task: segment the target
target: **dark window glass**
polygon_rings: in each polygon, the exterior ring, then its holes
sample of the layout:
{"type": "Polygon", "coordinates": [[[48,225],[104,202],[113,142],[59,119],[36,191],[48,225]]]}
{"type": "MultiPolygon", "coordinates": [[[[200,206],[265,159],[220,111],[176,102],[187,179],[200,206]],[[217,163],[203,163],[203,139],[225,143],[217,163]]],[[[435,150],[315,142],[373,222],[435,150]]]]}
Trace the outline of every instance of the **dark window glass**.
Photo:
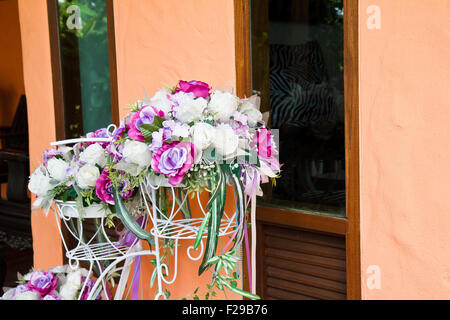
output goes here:
{"type": "Polygon", "coordinates": [[[282,164],[282,176],[270,190],[266,187],[263,202],[273,205],[333,215],[345,215],[345,164],[344,107],[343,52],[343,0],[252,0],[251,5],[252,47],[252,87],[262,95],[262,111],[269,111],[271,128],[279,130],[280,160],[282,164]]]}
{"type": "Polygon", "coordinates": [[[63,89],[65,132],[67,138],[77,137],[106,126],[112,122],[111,111],[110,83],[106,5],[106,0],[80,0],[74,1],[58,0],[59,27],[60,49],[63,89]]]}

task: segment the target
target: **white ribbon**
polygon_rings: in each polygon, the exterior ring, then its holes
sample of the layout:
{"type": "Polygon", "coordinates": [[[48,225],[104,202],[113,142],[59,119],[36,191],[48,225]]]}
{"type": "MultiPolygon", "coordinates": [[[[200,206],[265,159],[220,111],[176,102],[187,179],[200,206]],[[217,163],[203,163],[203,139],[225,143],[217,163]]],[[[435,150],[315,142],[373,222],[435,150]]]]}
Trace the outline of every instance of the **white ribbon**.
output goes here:
{"type": "MultiPolygon", "coordinates": [[[[125,261],[117,288],[114,298],[114,300],[122,300],[125,289],[128,282],[131,266],[133,262],[135,257],[131,257],[127,257],[125,261]]],[[[139,252],[137,251],[142,251],[142,247],[140,241],[128,251],[128,253],[139,252]]]]}

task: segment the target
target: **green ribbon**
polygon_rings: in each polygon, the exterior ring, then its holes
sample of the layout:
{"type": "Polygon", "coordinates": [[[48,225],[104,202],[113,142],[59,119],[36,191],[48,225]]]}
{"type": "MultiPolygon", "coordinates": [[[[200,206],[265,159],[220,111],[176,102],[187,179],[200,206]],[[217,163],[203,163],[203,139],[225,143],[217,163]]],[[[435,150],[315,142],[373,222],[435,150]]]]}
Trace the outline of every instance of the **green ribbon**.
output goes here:
{"type": "Polygon", "coordinates": [[[118,217],[129,231],[138,238],[142,240],[146,240],[150,245],[154,245],[154,241],[152,235],[139,226],[139,225],[131,215],[125,205],[121,197],[119,190],[113,187],[113,196],[116,208],[116,212],[118,217]]]}

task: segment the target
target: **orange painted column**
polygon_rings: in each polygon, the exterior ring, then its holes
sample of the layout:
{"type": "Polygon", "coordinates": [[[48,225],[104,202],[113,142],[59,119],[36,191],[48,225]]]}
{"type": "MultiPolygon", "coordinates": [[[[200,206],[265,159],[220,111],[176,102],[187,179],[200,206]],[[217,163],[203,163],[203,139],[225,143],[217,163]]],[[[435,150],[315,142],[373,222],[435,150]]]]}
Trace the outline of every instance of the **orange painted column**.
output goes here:
{"type": "MultiPolygon", "coordinates": [[[[25,90],[27,97],[29,132],[29,139],[30,167],[31,173],[42,161],[42,152],[50,147],[49,143],[56,140],[54,113],[54,108],[50,51],[49,32],[46,1],[24,0],[19,0],[19,13],[21,34],[25,90]]],[[[60,238],[53,211],[46,217],[42,211],[32,211],[32,223],[34,258],[34,267],[45,269],[62,264],[62,251],[60,238]]]]}
{"type": "Polygon", "coordinates": [[[23,69],[22,64],[20,27],[19,22],[18,4],[17,0],[8,0],[4,1],[0,1],[0,31],[0,49],[0,126],[11,126],[21,94],[24,94],[23,69]]]}
{"type": "MultiPolygon", "coordinates": [[[[201,80],[215,87],[234,87],[236,81],[234,43],[234,16],[233,1],[225,0],[187,0],[183,1],[175,0],[160,1],[156,0],[120,1],[114,0],[114,9],[119,101],[121,119],[129,112],[127,105],[143,97],[144,89],[150,96],[165,85],[173,86],[180,80],[201,80]]],[[[205,284],[210,281],[210,272],[206,272],[200,278],[196,275],[200,261],[193,262],[188,259],[186,253],[187,246],[194,243],[183,242],[179,252],[178,274],[176,282],[169,287],[171,299],[192,298],[193,291],[199,286],[198,294],[204,294],[207,290],[205,284]]],[[[143,265],[144,291],[147,298],[154,298],[148,284],[153,268],[148,259],[143,265]]],[[[173,276],[174,269],[169,269],[169,279],[173,276]]],[[[229,293],[228,298],[240,298],[229,293]]]]}
{"type": "Polygon", "coordinates": [[[450,2],[446,0],[415,1],[407,0],[360,0],[360,106],[361,198],[361,233],[362,299],[450,299],[450,162],[450,126],[449,97],[450,63],[448,15],[450,11],[450,2]],[[380,29],[371,29],[376,23],[374,15],[379,8],[380,29]],[[377,270],[380,282],[376,282],[377,270]]]}

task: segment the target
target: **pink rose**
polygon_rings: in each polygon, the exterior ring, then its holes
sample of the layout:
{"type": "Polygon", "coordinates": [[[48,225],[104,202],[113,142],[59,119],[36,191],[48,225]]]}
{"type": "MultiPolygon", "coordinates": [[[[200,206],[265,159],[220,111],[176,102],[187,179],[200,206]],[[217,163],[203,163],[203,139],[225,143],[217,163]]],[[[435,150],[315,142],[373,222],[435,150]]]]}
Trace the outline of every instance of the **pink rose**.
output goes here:
{"type": "MultiPolygon", "coordinates": [[[[90,132],[86,134],[86,138],[109,138],[108,133],[106,128],[102,128],[100,129],[99,129],[94,132],[90,132]]],[[[109,143],[105,142],[86,142],[86,146],[90,146],[92,144],[99,143],[104,149],[107,148],[107,147],[109,143]]]]}
{"type": "Polygon", "coordinates": [[[152,106],[145,106],[139,111],[133,114],[128,125],[128,134],[131,139],[141,141],[145,141],[146,139],[142,134],[140,130],[140,126],[144,124],[154,124],[154,116],[158,116],[162,118],[165,117],[165,113],[163,111],[159,110],[152,106]]]}
{"type": "MultiPolygon", "coordinates": [[[[95,283],[92,279],[88,279],[83,291],[82,296],[81,294],[80,300],[87,300],[87,299],[93,288],[95,283]]],[[[99,293],[95,299],[96,300],[102,300],[101,293],[99,293]]],[[[84,283],[86,281],[86,277],[82,276],[81,281],[84,283]]]]}
{"type": "Polygon", "coordinates": [[[133,114],[130,120],[130,123],[127,125],[128,129],[128,135],[131,139],[139,141],[144,141],[146,140],[142,134],[139,129],[136,125],[136,123],[139,119],[139,112],[137,112],[133,114]]]}
{"type": "Polygon", "coordinates": [[[193,164],[195,157],[195,148],[193,144],[188,142],[180,142],[176,141],[169,144],[165,143],[153,156],[152,161],[152,169],[159,173],[169,177],[169,183],[176,187],[183,179],[185,174],[193,164]]]}
{"type": "Polygon", "coordinates": [[[276,148],[271,144],[273,144],[272,140],[271,131],[265,128],[260,128],[255,134],[253,138],[253,143],[255,144],[254,148],[257,152],[257,154],[261,161],[264,161],[272,170],[276,171],[280,170],[280,164],[277,158],[274,156],[278,154],[276,148]]]}
{"type": "Polygon", "coordinates": [[[205,98],[205,99],[209,97],[210,95],[209,91],[211,90],[211,87],[207,84],[203,82],[194,80],[188,82],[186,81],[180,80],[176,88],[175,89],[174,93],[180,92],[181,91],[187,93],[193,93],[195,97],[205,98]]]}
{"type": "Polygon", "coordinates": [[[48,272],[44,272],[36,271],[31,274],[30,279],[26,285],[29,289],[38,293],[42,296],[47,296],[45,295],[52,293],[56,289],[58,277],[53,274],[54,273],[48,272]]]}
{"type": "MultiPolygon", "coordinates": [[[[105,203],[114,204],[113,192],[112,187],[112,183],[109,177],[109,170],[105,168],[102,172],[97,180],[96,185],[96,194],[99,199],[105,203]]],[[[121,190],[121,195],[123,199],[131,198],[133,191],[128,189],[129,181],[126,179],[122,179],[122,182],[118,185],[121,190]]]]}
{"type": "Polygon", "coordinates": [[[262,157],[263,158],[268,158],[272,157],[272,148],[271,131],[265,128],[260,128],[255,134],[253,138],[253,142],[256,144],[256,149],[258,156],[262,157]]]}

